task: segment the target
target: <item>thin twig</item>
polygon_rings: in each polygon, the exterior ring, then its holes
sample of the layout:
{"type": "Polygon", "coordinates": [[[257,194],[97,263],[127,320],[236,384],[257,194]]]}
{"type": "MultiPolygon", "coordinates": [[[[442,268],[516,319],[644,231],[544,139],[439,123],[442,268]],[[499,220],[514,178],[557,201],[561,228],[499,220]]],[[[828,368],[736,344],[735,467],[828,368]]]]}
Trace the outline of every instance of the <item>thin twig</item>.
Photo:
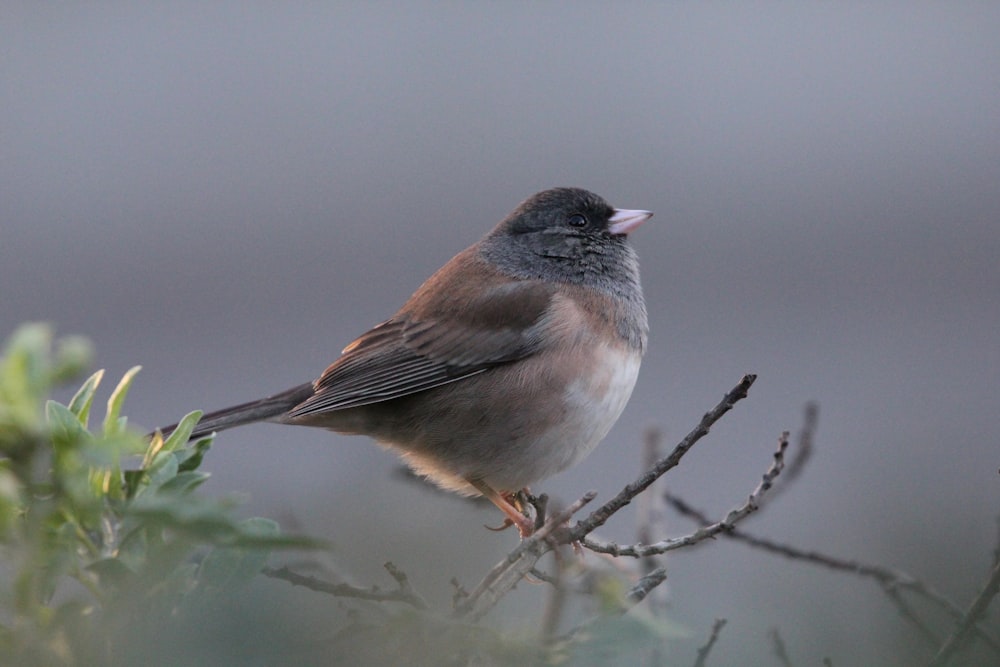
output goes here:
{"type": "MultiPolygon", "coordinates": [[[[664,522],[667,513],[659,491],[665,480],[661,477],[648,488],[646,492],[639,495],[636,502],[636,542],[641,543],[648,543],[654,540],[654,535],[666,533],[664,522]]],[[[638,563],[639,573],[643,579],[651,576],[658,577],[662,571],[662,580],[655,580],[655,585],[643,593],[647,610],[654,619],[666,616],[668,601],[666,586],[659,586],[667,576],[660,557],[655,556],[642,559],[638,563]]],[[[643,460],[640,472],[653,467],[662,456],[663,433],[660,428],[650,427],[645,430],[643,441],[643,460]]],[[[645,663],[651,667],[665,665],[664,647],[658,643],[650,647],[645,663]]]]}
{"type": "MultiPolygon", "coordinates": [[[[739,541],[749,546],[782,556],[792,560],[801,561],[824,567],[833,570],[853,573],[861,577],[873,579],[886,591],[907,590],[932,602],[950,615],[959,623],[966,613],[948,598],[922,581],[902,571],[852,560],[842,559],[813,551],[807,551],[794,547],[751,535],[737,528],[724,533],[725,537],[739,541]]],[[[667,501],[680,513],[704,525],[710,520],[705,514],[693,508],[681,499],[667,494],[663,494],[667,501]]],[[[1000,654],[1000,644],[977,624],[974,629],[980,639],[989,646],[995,653],[1000,654]]]]}
{"type": "Polygon", "coordinates": [[[453,608],[459,605],[462,600],[466,599],[469,595],[462,585],[455,576],[450,581],[453,590],[452,595],[452,604],[453,608]]]}
{"type": "Polygon", "coordinates": [[[535,567],[530,570],[529,573],[532,577],[542,582],[553,586],[564,585],[557,577],[549,574],[535,567]]]}
{"type": "Polygon", "coordinates": [[[812,456],[814,449],[813,445],[818,422],[819,409],[817,403],[811,402],[804,407],[803,424],[797,436],[793,450],[793,454],[790,458],[780,481],[769,496],[768,502],[773,502],[776,497],[787,489],[799,478],[812,456]]]}
{"type": "Polygon", "coordinates": [[[659,568],[640,579],[626,594],[621,604],[610,610],[596,615],[592,618],[571,630],[563,636],[564,639],[585,633],[587,629],[610,615],[624,615],[645,599],[647,595],[666,580],[667,574],[665,568],[659,568]]]}
{"type": "Polygon", "coordinates": [[[978,620],[985,612],[1000,590],[1000,562],[993,567],[991,574],[982,590],[965,613],[955,630],[948,638],[930,663],[930,667],[940,667],[947,664],[956,651],[960,648],[976,626],[978,620]]]}
{"type": "Polygon", "coordinates": [[[669,470],[678,465],[683,456],[703,437],[707,434],[712,426],[739,401],[746,397],[748,391],[756,379],[756,375],[748,374],[729,392],[717,406],[704,415],[699,425],[677,444],[671,453],[658,461],[655,465],[626,487],[613,498],[579,522],[570,530],[568,537],[569,541],[580,541],[592,531],[605,523],[608,519],[669,470]]]}
{"type": "Polygon", "coordinates": [[[550,535],[568,521],[578,511],[595,497],[597,493],[589,492],[562,511],[552,515],[541,528],[524,540],[487,574],[472,592],[454,608],[453,617],[468,617],[475,621],[479,619],[495,606],[499,600],[529,572],[533,569],[541,556],[568,540],[561,536],[558,541],[549,539],[550,535]]]}
{"type": "Polygon", "coordinates": [[[934,632],[928,624],[923,621],[912,607],[904,598],[899,588],[893,586],[880,583],[880,587],[885,595],[894,606],[902,618],[910,623],[918,632],[920,636],[930,647],[936,647],[940,645],[940,639],[934,632]]]}
{"type": "MultiPolygon", "coordinates": [[[[565,580],[565,563],[560,551],[553,551],[554,559],[554,574],[546,580],[550,585],[540,625],[541,627],[540,635],[543,642],[550,642],[558,630],[565,608],[567,597],[567,588],[565,580]]],[[[535,572],[538,568],[532,568],[531,572],[535,572]]]]}
{"type": "MultiPolygon", "coordinates": [[[[650,486],[650,493],[641,494],[638,498],[636,504],[636,537],[638,543],[648,543],[652,541],[658,525],[664,513],[661,509],[663,502],[656,490],[662,479],[650,486]]],[[[643,461],[641,470],[647,470],[653,468],[661,457],[662,432],[658,429],[650,427],[645,431],[643,439],[643,461]]],[[[644,561],[645,572],[651,571],[657,567],[656,559],[650,559],[644,561]]]]}
{"type": "Polygon", "coordinates": [[[719,618],[714,621],[709,638],[704,645],[698,649],[697,656],[693,667],[704,667],[707,663],[707,659],[712,649],[719,638],[721,630],[727,624],[727,619],[723,618],[719,618]]]}
{"type": "Polygon", "coordinates": [[[732,531],[735,524],[744,519],[758,509],[765,493],[772,488],[774,481],[784,468],[784,454],[788,445],[789,432],[784,432],[780,438],[771,466],[763,475],[761,481],[742,506],[730,511],[723,519],[718,522],[704,525],[693,533],[680,537],[667,539],[651,544],[618,545],[614,543],[607,543],[588,538],[582,541],[582,545],[596,552],[619,556],[630,556],[639,558],[664,553],[680,548],[690,546],[714,537],[719,534],[732,531]]]}
{"type": "Polygon", "coordinates": [[[667,574],[666,569],[661,567],[654,570],[644,576],[627,592],[625,597],[627,604],[626,609],[639,603],[652,591],[667,579],[667,574]]]}
{"type": "MultiPolygon", "coordinates": [[[[576,543],[611,517],[668,470],[676,466],[682,458],[736,402],[744,398],[757,376],[747,374],[723,399],[717,406],[704,415],[699,425],[680,442],[669,455],[658,460],[654,465],[607,503],[571,528],[565,527],[571,517],[597,495],[591,491],[564,510],[546,518],[545,522],[489,571],[470,594],[456,586],[453,617],[478,620],[492,609],[507,592],[535,567],[540,557],[562,544],[576,543]]],[[[266,575],[333,595],[372,600],[405,602],[421,609],[427,608],[426,602],[413,590],[404,574],[387,563],[387,569],[399,585],[396,591],[384,591],[376,586],[365,588],[344,584],[334,584],[293,572],[287,568],[263,570],[266,575]]],[[[629,599],[637,603],[666,578],[664,570],[653,570],[631,590],[629,599]]],[[[545,516],[542,509],[538,516],[545,516]]]]}
{"type": "Polygon", "coordinates": [[[417,608],[427,608],[427,604],[419,594],[414,589],[410,583],[408,576],[393,563],[387,560],[383,565],[384,568],[397,583],[399,592],[411,599],[417,599],[421,605],[417,608]]]}
{"type": "Polygon", "coordinates": [[[792,664],[787,652],[785,644],[777,628],[772,628],[768,634],[772,643],[772,649],[775,656],[780,662],[783,667],[792,667],[792,664]]]}
{"type": "Polygon", "coordinates": [[[287,581],[293,585],[306,587],[311,590],[339,597],[345,597],[383,602],[400,602],[408,604],[418,609],[427,609],[428,605],[425,599],[414,591],[405,575],[391,563],[386,563],[385,568],[396,581],[399,586],[396,590],[384,590],[377,586],[365,588],[342,583],[338,584],[324,581],[312,576],[298,574],[287,567],[277,568],[266,567],[261,572],[266,576],[287,581]]]}

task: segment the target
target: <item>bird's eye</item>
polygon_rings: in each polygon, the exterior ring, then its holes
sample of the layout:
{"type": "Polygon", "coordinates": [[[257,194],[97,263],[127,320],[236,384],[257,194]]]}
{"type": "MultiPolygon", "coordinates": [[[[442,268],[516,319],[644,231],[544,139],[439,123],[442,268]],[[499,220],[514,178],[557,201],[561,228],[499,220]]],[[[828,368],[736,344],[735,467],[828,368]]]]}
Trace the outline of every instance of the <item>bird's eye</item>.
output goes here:
{"type": "Polygon", "coordinates": [[[567,224],[572,227],[579,228],[586,226],[587,220],[585,216],[581,214],[574,214],[567,220],[567,224]]]}

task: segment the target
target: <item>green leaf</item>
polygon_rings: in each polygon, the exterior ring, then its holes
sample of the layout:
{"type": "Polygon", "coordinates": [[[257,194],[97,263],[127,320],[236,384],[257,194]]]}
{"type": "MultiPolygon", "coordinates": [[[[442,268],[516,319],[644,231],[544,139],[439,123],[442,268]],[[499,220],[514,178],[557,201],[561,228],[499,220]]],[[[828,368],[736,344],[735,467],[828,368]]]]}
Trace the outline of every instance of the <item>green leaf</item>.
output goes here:
{"type": "Polygon", "coordinates": [[[239,527],[246,535],[269,536],[275,536],[280,534],[280,526],[273,520],[261,517],[251,517],[240,522],[239,527]]]}
{"type": "Polygon", "coordinates": [[[326,544],[320,540],[302,536],[281,534],[279,525],[272,520],[259,517],[255,517],[240,522],[238,526],[240,534],[234,542],[234,546],[251,549],[298,548],[326,548],[326,544]]]}
{"type": "Polygon", "coordinates": [[[53,336],[51,328],[45,323],[33,323],[20,326],[8,339],[0,372],[3,379],[5,393],[9,401],[15,398],[22,399],[37,399],[44,395],[48,388],[51,363],[49,357],[53,336]]]}
{"type": "Polygon", "coordinates": [[[231,544],[238,535],[237,521],[228,514],[233,504],[190,496],[179,499],[173,495],[145,494],[133,502],[127,511],[129,515],[153,523],[158,524],[210,544],[231,544]]]}
{"type": "Polygon", "coordinates": [[[7,542],[10,529],[17,526],[23,510],[22,497],[21,498],[22,485],[17,476],[4,464],[10,461],[0,462],[0,540],[7,542]]]}
{"type": "Polygon", "coordinates": [[[119,587],[127,581],[129,577],[133,576],[134,572],[119,558],[105,558],[93,562],[87,566],[87,570],[93,573],[98,577],[100,584],[104,587],[119,587]]]}
{"type": "Polygon", "coordinates": [[[201,418],[203,411],[193,411],[184,416],[175,429],[166,440],[163,446],[164,450],[171,451],[183,447],[188,441],[195,426],[201,418]]]}
{"type": "Polygon", "coordinates": [[[177,475],[163,483],[159,489],[159,493],[168,493],[176,495],[183,495],[189,493],[198,487],[211,476],[210,474],[196,471],[180,471],[177,475]]]}
{"type": "Polygon", "coordinates": [[[138,453],[145,443],[135,434],[123,433],[110,437],[90,438],[90,446],[80,451],[81,461],[92,467],[103,468],[110,468],[118,466],[123,456],[138,453]]]}
{"type": "Polygon", "coordinates": [[[178,458],[179,468],[179,472],[186,472],[196,470],[201,464],[204,456],[210,448],[214,439],[213,436],[208,436],[197,441],[191,446],[175,452],[178,458]]]}
{"type": "Polygon", "coordinates": [[[85,427],[88,425],[89,414],[96,389],[103,377],[104,370],[102,369],[91,375],[75,394],[68,405],[69,410],[76,415],[81,424],[85,427]]]}
{"type": "Polygon", "coordinates": [[[194,411],[184,417],[169,438],[165,441],[159,432],[153,435],[147,446],[142,465],[143,470],[126,473],[129,498],[141,495],[160,486],[180,472],[186,472],[196,468],[211,442],[211,438],[200,440],[193,447],[185,447],[191,430],[200,418],[202,412],[194,411]],[[164,471],[163,466],[172,466],[164,471]]]}
{"type": "Polygon", "coordinates": [[[105,435],[111,435],[119,433],[123,430],[124,422],[119,417],[123,403],[135,375],[141,370],[141,366],[134,366],[126,372],[117,386],[109,398],[107,406],[107,413],[104,422],[103,427],[105,435]]]}
{"type": "Polygon", "coordinates": [[[53,445],[57,452],[63,452],[91,437],[74,413],[70,409],[55,401],[50,400],[46,402],[46,415],[50,430],[53,445]]]}
{"type": "Polygon", "coordinates": [[[166,527],[207,544],[230,547],[259,548],[301,548],[306,549],[325,548],[325,543],[312,538],[289,535],[270,535],[256,524],[252,523],[245,527],[232,514],[234,500],[211,500],[192,495],[179,497],[165,494],[149,494],[137,499],[129,506],[127,512],[130,517],[166,527]]]}
{"type": "MultiPolygon", "coordinates": [[[[198,574],[199,583],[209,591],[232,591],[249,583],[260,571],[265,566],[271,549],[261,548],[217,547],[208,554],[200,566],[198,574]]],[[[238,523],[238,528],[245,536],[264,539],[277,537],[280,533],[278,524],[272,520],[261,518],[251,518],[238,523]]]]}
{"type": "Polygon", "coordinates": [[[143,493],[154,491],[178,475],[178,465],[177,460],[173,453],[168,451],[161,451],[154,458],[152,463],[146,470],[146,475],[143,493]]]}
{"type": "Polygon", "coordinates": [[[141,484],[141,483],[145,476],[145,470],[127,470],[123,472],[124,483],[126,492],[126,497],[130,499],[134,497],[141,484]]]}

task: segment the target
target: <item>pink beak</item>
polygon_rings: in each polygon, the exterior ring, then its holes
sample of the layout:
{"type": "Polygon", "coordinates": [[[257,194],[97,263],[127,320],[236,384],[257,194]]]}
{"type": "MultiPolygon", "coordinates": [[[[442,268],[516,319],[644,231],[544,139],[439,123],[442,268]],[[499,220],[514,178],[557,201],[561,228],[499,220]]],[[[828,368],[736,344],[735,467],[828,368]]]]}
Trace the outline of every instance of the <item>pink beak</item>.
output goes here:
{"type": "Polygon", "coordinates": [[[614,213],[609,220],[608,230],[613,235],[627,235],[633,231],[641,225],[653,215],[652,211],[639,210],[615,209],[614,213]]]}

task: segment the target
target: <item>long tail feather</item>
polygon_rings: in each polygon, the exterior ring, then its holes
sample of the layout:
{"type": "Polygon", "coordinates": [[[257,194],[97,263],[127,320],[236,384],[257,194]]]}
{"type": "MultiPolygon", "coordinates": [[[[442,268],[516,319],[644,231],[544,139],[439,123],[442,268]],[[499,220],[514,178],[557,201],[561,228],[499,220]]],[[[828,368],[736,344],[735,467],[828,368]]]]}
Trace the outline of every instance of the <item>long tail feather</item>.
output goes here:
{"type": "MultiPolygon", "coordinates": [[[[203,415],[191,434],[191,440],[211,433],[251,423],[267,420],[285,413],[314,394],[313,383],[306,383],[266,398],[237,405],[203,415]]],[[[176,429],[177,423],[160,429],[165,438],[176,429]]]]}

